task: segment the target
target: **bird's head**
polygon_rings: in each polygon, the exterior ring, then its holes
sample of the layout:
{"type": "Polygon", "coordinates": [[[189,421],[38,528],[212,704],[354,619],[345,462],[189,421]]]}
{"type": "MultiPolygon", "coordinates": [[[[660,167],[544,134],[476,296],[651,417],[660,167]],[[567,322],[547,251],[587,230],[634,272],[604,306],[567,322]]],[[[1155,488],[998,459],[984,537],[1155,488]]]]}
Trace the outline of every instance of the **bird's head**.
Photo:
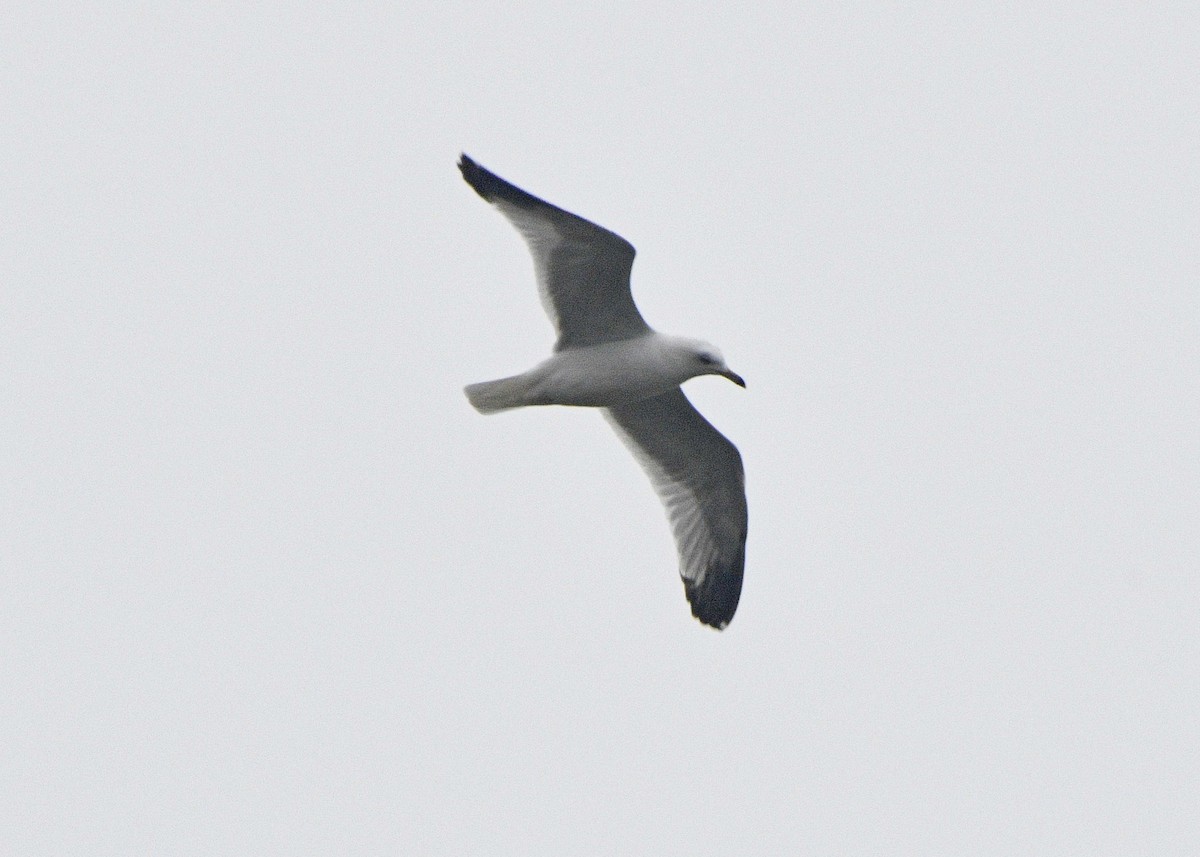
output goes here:
{"type": "Polygon", "coordinates": [[[681,373],[685,373],[683,380],[703,375],[716,375],[726,378],[741,387],[746,388],[745,380],[729,368],[719,350],[710,344],[697,340],[679,338],[672,342],[675,361],[681,373]]]}

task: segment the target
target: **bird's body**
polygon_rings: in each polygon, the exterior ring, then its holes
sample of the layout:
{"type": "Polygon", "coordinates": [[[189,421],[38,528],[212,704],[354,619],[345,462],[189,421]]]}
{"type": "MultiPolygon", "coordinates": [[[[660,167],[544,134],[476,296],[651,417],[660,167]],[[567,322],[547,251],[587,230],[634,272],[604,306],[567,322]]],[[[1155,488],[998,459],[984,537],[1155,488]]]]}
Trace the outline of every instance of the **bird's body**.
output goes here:
{"type": "Polygon", "coordinates": [[[604,408],[624,405],[667,392],[698,374],[697,368],[710,368],[697,365],[695,353],[702,343],[651,331],[634,338],[561,350],[523,374],[495,382],[469,385],[466,392],[470,401],[512,401],[498,408],[492,405],[489,411],[536,405],[560,405],[604,408]],[[488,386],[501,383],[505,392],[499,400],[494,397],[500,388],[488,386]]]}
{"type": "Polygon", "coordinates": [[[534,197],[483,168],[464,154],[459,164],[464,178],[484,199],[494,204],[519,229],[532,251],[542,301],[559,333],[553,356],[522,374],[465,387],[470,403],[482,413],[549,404],[600,408],[639,461],[665,504],[680,554],[680,572],[693,613],[703,623],[723,629],[736,611],[742,584],[747,517],[741,458],[736,448],[693,408],[679,388],[684,381],[700,375],[719,375],[745,387],[714,347],[697,340],[657,333],[645,323],[633,302],[628,281],[635,248],[618,235],[534,197]]]}

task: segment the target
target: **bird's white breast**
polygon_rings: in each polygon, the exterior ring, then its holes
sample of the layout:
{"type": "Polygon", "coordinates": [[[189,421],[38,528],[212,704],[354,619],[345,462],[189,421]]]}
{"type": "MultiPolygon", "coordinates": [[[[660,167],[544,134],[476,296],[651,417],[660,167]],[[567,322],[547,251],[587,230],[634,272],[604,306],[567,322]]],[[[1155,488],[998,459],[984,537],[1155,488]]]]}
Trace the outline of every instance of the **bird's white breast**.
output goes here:
{"type": "Polygon", "coordinates": [[[674,388],[684,380],[675,361],[671,360],[658,334],[651,333],[643,337],[560,351],[531,371],[533,384],[531,397],[536,404],[553,404],[598,407],[610,407],[644,399],[674,388]]]}

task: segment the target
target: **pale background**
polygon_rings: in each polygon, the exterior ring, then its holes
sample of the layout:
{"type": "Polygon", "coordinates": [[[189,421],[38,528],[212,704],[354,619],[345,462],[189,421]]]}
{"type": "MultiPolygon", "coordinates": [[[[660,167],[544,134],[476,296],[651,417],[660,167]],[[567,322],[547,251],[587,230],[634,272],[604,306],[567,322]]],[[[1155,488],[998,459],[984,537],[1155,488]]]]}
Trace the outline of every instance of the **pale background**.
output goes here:
{"type": "Polygon", "coordinates": [[[1054,12],[1035,4],[649,3],[401,4],[27,4],[4,15],[0,169],[0,852],[16,855],[633,854],[1200,854],[1200,400],[1200,17],[1190,4],[1073,4],[1054,12]],[[515,183],[624,234],[639,248],[634,293],[652,325],[717,342],[750,389],[709,378],[688,383],[691,398],[744,452],[752,523],[741,611],[721,635],[689,618],[664,516],[643,474],[597,414],[548,408],[485,418],[469,409],[460,386],[527,368],[552,344],[518,235],[458,178],[460,149],[515,183]]]}

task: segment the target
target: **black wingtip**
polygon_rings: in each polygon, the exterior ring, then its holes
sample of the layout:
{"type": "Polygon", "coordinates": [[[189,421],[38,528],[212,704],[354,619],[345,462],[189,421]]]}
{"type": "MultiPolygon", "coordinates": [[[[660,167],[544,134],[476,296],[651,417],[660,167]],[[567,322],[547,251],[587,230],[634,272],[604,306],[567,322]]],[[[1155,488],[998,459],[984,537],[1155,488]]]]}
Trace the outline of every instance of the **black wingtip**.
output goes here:
{"type": "Polygon", "coordinates": [[[685,590],[694,617],[702,623],[718,630],[723,630],[732,619],[737,609],[742,588],[744,572],[744,549],[728,568],[710,568],[701,585],[695,585],[685,579],[685,590]]]}
{"type": "Polygon", "coordinates": [[[463,152],[458,163],[458,167],[464,179],[483,199],[491,201],[499,179],[463,152]]]}
{"type": "Polygon", "coordinates": [[[544,206],[556,212],[562,212],[558,208],[508,182],[480,165],[464,153],[461,157],[458,165],[465,181],[486,201],[493,203],[501,201],[524,207],[544,206]]]}

